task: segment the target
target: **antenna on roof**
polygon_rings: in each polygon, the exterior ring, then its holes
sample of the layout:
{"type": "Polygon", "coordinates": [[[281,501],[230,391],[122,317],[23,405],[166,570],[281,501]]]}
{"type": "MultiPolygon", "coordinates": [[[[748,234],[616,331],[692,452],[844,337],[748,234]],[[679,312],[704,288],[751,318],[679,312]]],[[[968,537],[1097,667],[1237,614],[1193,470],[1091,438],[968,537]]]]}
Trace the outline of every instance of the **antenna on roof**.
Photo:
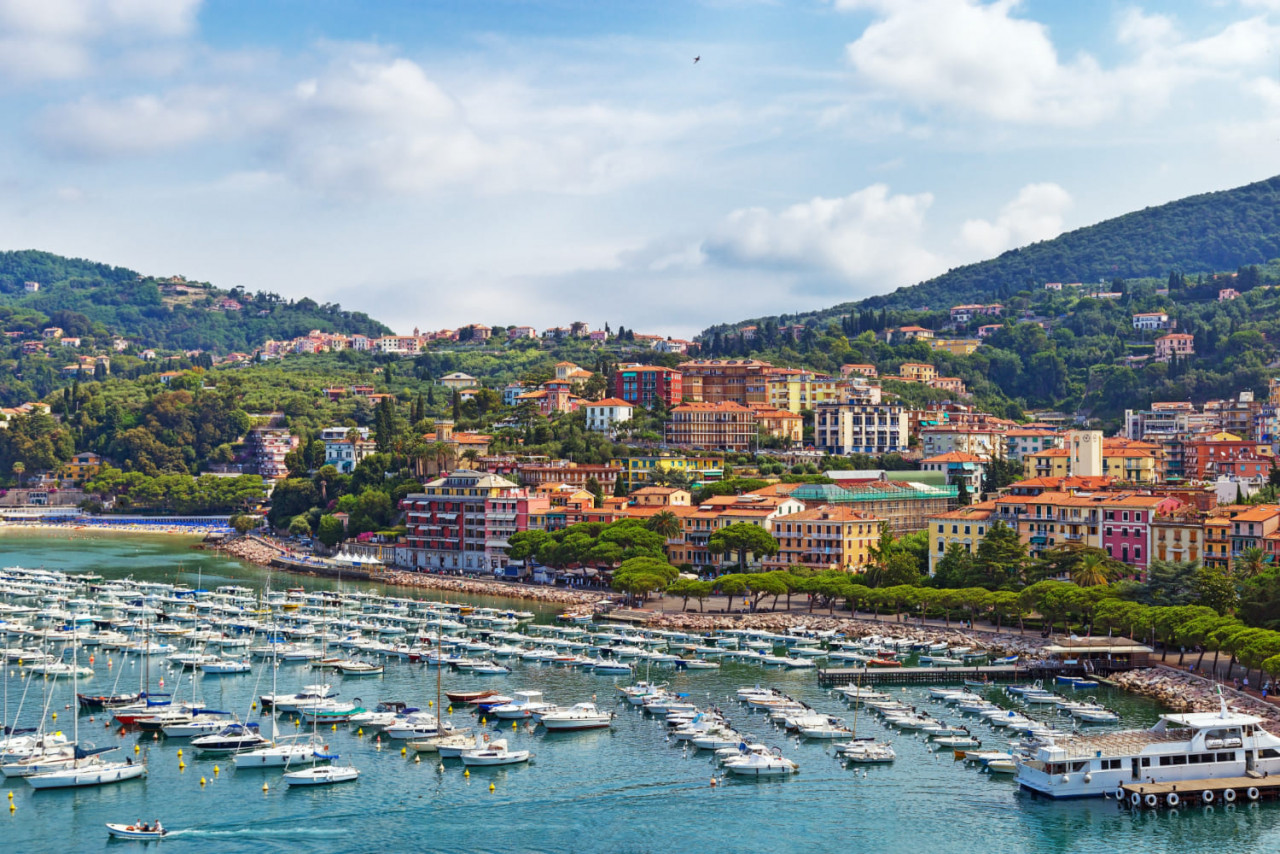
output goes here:
{"type": "Polygon", "coordinates": [[[1222,690],[1222,687],[1219,683],[1218,688],[1218,692],[1220,704],[1220,715],[1223,720],[1229,717],[1228,707],[1225,701],[1225,697],[1222,690]]]}

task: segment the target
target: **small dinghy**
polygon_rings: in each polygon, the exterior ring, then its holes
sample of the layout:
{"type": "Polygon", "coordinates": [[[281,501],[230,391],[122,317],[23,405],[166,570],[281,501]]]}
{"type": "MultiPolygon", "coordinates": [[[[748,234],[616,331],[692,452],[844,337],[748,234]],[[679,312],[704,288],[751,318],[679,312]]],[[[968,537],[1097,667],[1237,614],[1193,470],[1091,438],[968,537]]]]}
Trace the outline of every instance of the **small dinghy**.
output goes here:
{"type": "Polygon", "coordinates": [[[147,825],[119,824],[107,823],[106,826],[110,836],[126,839],[145,840],[156,840],[164,838],[169,832],[157,823],[153,826],[147,825]]]}

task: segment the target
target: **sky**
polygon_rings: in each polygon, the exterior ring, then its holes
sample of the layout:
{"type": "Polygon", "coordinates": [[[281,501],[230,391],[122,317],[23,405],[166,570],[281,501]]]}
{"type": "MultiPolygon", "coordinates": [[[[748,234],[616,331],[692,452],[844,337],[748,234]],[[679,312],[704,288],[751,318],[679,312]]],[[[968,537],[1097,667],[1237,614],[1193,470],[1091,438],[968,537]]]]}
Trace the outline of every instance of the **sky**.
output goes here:
{"type": "Polygon", "coordinates": [[[0,0],[0,249],[40,249],[170,275],[330,302],[367,312],[401,332],[484,324],[568,325],[572,320],[686,337],[713,323],[814,309],[912,284],[956,266],[1136,209],[1280,174],[1280,0],[1197,0],[1138,3],[1085,0],[681,0],[0,0]]]}

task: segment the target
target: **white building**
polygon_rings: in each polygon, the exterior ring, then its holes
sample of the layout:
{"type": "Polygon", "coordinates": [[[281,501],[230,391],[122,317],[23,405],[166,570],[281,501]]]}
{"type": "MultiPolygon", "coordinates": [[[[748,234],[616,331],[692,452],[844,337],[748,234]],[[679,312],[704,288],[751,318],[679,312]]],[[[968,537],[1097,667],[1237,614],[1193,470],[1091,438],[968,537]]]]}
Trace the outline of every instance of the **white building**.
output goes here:
{"type": "Polygon", "coordinates": [[[857,453],[878,454],[901,452],[908,447],[908,421],[905,408],[897,404],[875,404],[852,401],[826,401],[814,405],[815,441],[817,448],[828,453],[842,455],[857,453]]]}
{"type": "Polygon", "coordinates": [[[611,433],[615,431],[618,425],[631,419],[634,408],[632,404],[616,398],[608,398],[600,401],[587,403],[584,407],[586,414],[586,425],[589,430],[600,432],[611,433]]]}
{"type": "Polygon", "coordinates": [[[1170,328],[1169,317],[1166,312],[1147,312],[1132,315],[1132,325],[1135,330],[1160,330],[1170,328]]]}
{"type": "Polygon", "coordinates": [[[1004,431],[1000,430],[959,425],[940,425],[932,427],[922,427],[920,431],[921,448],[925,458],[951,453],[972,454],[987,462],[997,459],[1003,459],[1007,450],[1004,431]]]}

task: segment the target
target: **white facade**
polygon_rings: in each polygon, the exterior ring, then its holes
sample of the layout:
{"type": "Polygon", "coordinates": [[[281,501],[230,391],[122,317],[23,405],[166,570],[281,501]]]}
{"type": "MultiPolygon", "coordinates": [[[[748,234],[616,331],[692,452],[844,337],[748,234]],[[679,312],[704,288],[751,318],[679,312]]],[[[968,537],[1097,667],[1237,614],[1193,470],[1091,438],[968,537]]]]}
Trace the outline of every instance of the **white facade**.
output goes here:
{"type": "Polygon", "coordinates": [[[925,457],[932,457],[950,453],[971,454],[980,458],[985,462],[1004,458],[1006,450],[1006,440],[1003,432],[995,430],[946,426],[921,428],[920,433],[922,452],[925,457]]]}
{"type": "Polygon", "coordinates": [[[900,405],[829,401],[814,405],[815,443],[819,449],[832,454],[844,455],[856,453],[875,454],[903,452],[908,445],[908,421],[905,408],[900,405]]]}
{"type": "Polygon", "coordinates": [[[588,430],[610,433],[614,431],[618,425],[630,420],[634,409],[633,405],[619,399],[612,398],[597,402],[589,403],[584,407],[586,414],[586,425],[588,430]]]}

